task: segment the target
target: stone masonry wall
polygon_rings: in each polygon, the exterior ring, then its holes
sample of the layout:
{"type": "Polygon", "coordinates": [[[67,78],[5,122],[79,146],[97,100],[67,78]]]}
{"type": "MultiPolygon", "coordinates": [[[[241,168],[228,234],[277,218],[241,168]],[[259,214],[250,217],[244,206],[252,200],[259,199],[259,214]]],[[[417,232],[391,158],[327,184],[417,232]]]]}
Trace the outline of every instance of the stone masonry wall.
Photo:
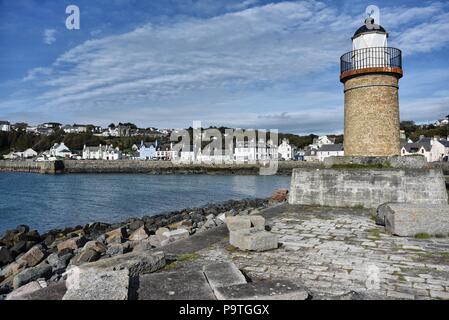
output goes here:
{"type": "Polygon", "coordinates": [[[370,74],[368,75],[363,75],[348,79],[344,84],[345,94],[345,114],[344,147],[345,155],[350,156],[388,156],[400,154],[399,119],[398,80],[394,75],[382,74],[370,74]]]}
{"type": "Polygon", "coordinates": [[[290,204],[316,205],[340,207],[353,207],[362,206],[366,208],[375,208],[385,202],[398,202],[432,204],[448,204],[448,197],[441,169],[366,169],[293,169],[289,200],[290,204]]]}

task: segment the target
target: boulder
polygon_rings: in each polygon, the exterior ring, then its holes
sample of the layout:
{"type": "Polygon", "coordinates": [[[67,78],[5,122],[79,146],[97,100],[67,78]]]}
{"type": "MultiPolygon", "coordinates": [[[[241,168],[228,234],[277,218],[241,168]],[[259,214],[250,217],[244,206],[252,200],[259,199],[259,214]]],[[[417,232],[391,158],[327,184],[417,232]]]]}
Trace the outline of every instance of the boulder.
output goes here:
{"type": "Polygon", "coordinates": [[[246,229],[231,231],[230,234],[230,244],[242,250],[259,251],[264,251],[278,248],[278,236],[269,232],[252,228],[250,229],[246,229]]]}
{"type": "Polygon", "coordinates": [[[92,249],[87,249],[83,250],[72,259],[71,262],[74,265],[80,265],[85,263],[97,261],[100,257],[100,253],[92,249]]]}
{"type": "Polygon", "coordinates": [[[273,194],[272,193],[271,200],[279,202],[283,202],[288,200],[288,193],[289,193],[288,189],[280,188],[281,189],[277,189],[273,194]]]}
{"type": "Polygon", "coordinates": [[[52,270],[51,266],[46,263],[42,263],[34,267],[29,268],[22,271],[15,276],[13,280],[13,285],[14,289],[16,289],[30,282],[38,279],[41,278],[49,279],[50,278],[52,274],[52,270]]]}
{"type": "Polygon", "coordinates": [[[126,239],[126,232],[125,228],[121,227],[118,228],[108,232],[105,234],[106,238],[106,242],[109,244],[118,243],[123,243],[124,239],[125,237],[126,239]]]}
{"type": "Polygon", "coordinates": [[[43,244],[47,246],[48,247],[52,245],[56,239],[55,235],[51,234],[48,234],[43,241],[43,244]]]}
{"type": "Polygon", "coordinates": [[[61,256],[56,253],[51,253],[47,258],[47,262],[52,268],[52,272],[56,274],[60,274],[65,271],[66,268],[69,263],[71,258],[73,257],[73,253],[68,253],[61,256]]]}
{"type": "Polygon", "coordinates": [[[160,228],[158,228],[155,233],[155,235],[161,235],[165,233],[165,232],[169,232],[170,230],[168,228],[162,227],[160,228]]]}
{"type": "Polygon", "coordinates": [[[0,272],[0,276],[1,276],[4,278],[8,278],[17,274],[25,268],[25,266],[24,265],[17,262],[13,262],[3,268],[0,272]]]}
{"type": "Polygon", "coordinates": [[[107,247],[102,243],[98,241],[93,240],[88,242],[84,245],[83,250],[86,250],[91,249],[99,253],[99,254],[103,254],[106,253],[107,249],[107,247]]]}
{"type": "Polygon", "coordinates": [[[388,231],[397,236],[414,236],[418,234],[439,235],[443,235],[447,236],[449,233],[449,205],[445,204],[441,205],[436,204],[432,205],[405,203],[391,203],[386,205],[382,208],[385,218],[385,226],[388,231]]]}
{"type": "Polygon", "coordinates": [[[145,226],[142,226],[136,230],[130,235],[129,240],[132,241],[140,241],[148,238],[149,236],[147,229],[146,230],[145,226]]]}
{"type": "MultiPolygon", "coordinates": [[[[23,253],[25,253],[27,250],[27,242],[25,241],[20,241],[10,248],[10,252],[13,257],[16,257],[23,253]]],[[[30,249],[29,247],[28,250],[30,249]]]]}
{"type": "Polygon", "coordinates": [[[226,224],[229,231],[243,230],[251,228],[251,217],[249,216],[230,216],[226,217],[226,224]]]}
{"type": "Polygon", "coordinates": [[[129,270],[125,269],[121,270],[111,271],[97,270],[92,268],[88,269],[82,269],[75,267],[70,270],[66,281],[67,291],[63,296],[63,300],[128,300],[129,284],[129,270]]]}
{"type": "Polygon", "coordinates": [[[167,237],[169,242],[172,242],[188,238],[190,234],[189,233],[186,229],[176,229],[178,230],[167,231],[169,232],[164,232],[162,235],[166,237],[167,237]]]}
{"type": "Polygon", "coordinates": [[[33,267],[40,263],[46,256],[46,252],[44,248],[40,245],[37,245],[33,247],[18,259],[18,262],[23,264],[28,267],[33,267]]]}
{"type": "Polygon", "coordinates": [[[57,249],[59,253],[63,252],[63,250],[66,254],[67,250],[72,251],[73,251],[84,246],[86,244],[87,240],[84,236],[76,236],[78,237],[71,238],[62,242],[58,244],[57,245],[57,249]]]}
{"type": "Polygon", "coordinates": [[[0,267],[2,267],[12,262],[13,261],[13,257],[10,252],[5,246],[1,246],[0,249],[0,267]]]}
{"type": "Polygon", "coordinates": [[[109,246],[107,248],[106,254],[109,256],[113,256],[121,254],[124,254],[130,251],[130,248],[129,243],[125,243],[121,244],[117,243],[118,244],[112,244],[109,246]]]}
{"type": "MultiPolygon", "coordinates": [[[[162,234],[154,234],[156,235],[151,235],[148,240],[149,244],[152,246],[156,247],[160,247],[165,245],[169,243],[169,237],[166,236],[162,234]]],[[[169,232],[168,230],[167,232],[169,232]]]]}
{"type": "Polygon", "coordinates": [[[32,293],[38,290],[42,289],[42,287],[38,281],[32,281],[25,285],[24,285],[7,295],[6,300],[23,300],[25,295],[31,294],[32,293]]]}

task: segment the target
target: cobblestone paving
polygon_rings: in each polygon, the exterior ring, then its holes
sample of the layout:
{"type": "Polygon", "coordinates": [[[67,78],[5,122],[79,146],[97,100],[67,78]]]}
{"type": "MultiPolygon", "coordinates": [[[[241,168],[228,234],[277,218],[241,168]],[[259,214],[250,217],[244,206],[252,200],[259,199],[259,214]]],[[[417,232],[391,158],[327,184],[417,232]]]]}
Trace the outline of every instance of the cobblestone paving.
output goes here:
{"type": "Polygon", "coordinates": [[[243,252],[230,247],[224,242],[199,252],[203,260],[231,260],[252,279],[294,279],[302,282],[315,298],[330,298],[347,293],[351,290],[378,298],[393,299],[449,299],[449,237],[424,239],[396,237],[386,233],[383,227],[376,226],[371,216],[374,212],[364,209],[354,209],[294,206],[284,205],[266,215],[273,232],[279,235],[281,248],[266,252],[243,252]]]}

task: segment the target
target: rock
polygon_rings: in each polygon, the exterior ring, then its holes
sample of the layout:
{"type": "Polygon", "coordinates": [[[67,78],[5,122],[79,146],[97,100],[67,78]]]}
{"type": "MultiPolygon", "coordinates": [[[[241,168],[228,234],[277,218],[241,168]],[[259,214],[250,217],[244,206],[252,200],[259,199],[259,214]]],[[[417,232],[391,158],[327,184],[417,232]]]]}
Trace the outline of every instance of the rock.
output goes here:
{"type": "Polygon", "coordinates": [[[120,254],[124,254],[130,251],[129,243],[124,243],[122,244],[113,244],[107,247],[106,255],[113,256],[120,254]]]}
{"type": "Polygon", "coordinates": [[[188,238],[189,236],[189,232],[185,229],[176,229],[178,230],[167,231],[169,232],[164,232],[162,235],[166,237],[167,237],[169,242],[172,242],[188,238]]]}
{"type": "Polygon", "coordinates": [[[300,285],[288,280],[279,280],[275,281],[269,280],[263,280],[265,281],[253,282],[244,284],[240,284],[222,287],[217,288],[215,294],[218,300],[305,300],[310,296],[300,285]]]}
{"type": "Polygon", "coordinates": [[[66,268],[69,263],[70,259],[73,257],[73,253],[68,253],[61,256],[60,256],[56,253],[51,253],[47,258],[47,262],[52,268],[52,272],[58,274],[60,274],[65,271],[66,268]]]}
{"type": "Polygon", "coordinates": [[[139,228],[130,235],[129,240],[132,241],[140,241],[148,238],[149,236],[147,229],[146,230],[145,226],[142,226],[139,228]]]}
{"type": "Polygon", "coordinates": [[[53,244],[56,239],[55,235],[51,234],[48,234],[45,238],[43,242],[43,244],[47,246],[48,247],[53,244]]]}
{"type": "Polygon", "coordinates": [[[41,289],[42,288],[39,282],[37,281],[33,281],[24,285],[7,295],[6,300],[23,300],[23,296],[31,293],[41,289]]]}
{"type": "Polygon", "coordinates": [[[265,219],[263,216],[257,215],[252,215],[250,216],[249,217],[251,222],[251,226],[259,230],[265,230],[265,219]]]}
{"type": "Polygon", "coordinates": [[[229,231],[233,231],[252,228],[251,227],[251,217],[249,216],[230,216],[226,217],[226,224],[228,228],[229,231]]]}
{"type": "Polygon", "coordinates": [[[234,263],[230,262],[220,262],[207,265],[203,267],[203,271],[207,279],[209,284],[214,292],[216,292],[217,288],[239,284],[243,284],[247,283],[245,277],[235,265],[234,263]]]}
{"type": "Polygon", "coordinates": [[[215,299],[213,292],[208,284],[203,272],[199,271],[177,271],[175,272],[166,272],[141,275],[139,278],[139,283],[138,296],[139,300],[211,300],[215,299]]]}
{"type": "Polygon", "coordinates": [[[13,257],[10,252],[6,247],[2,246],[0,248],[0,267],[2,267],[12,262],[13,261],[13,257]]]}
{"type": "MultiPolygon", "coordinates": [[[[25,253],[27,250],[27,242],[25,241],[20,241],[10,248],[10,252],[13,257],[16,257],[23,253],[25,253]]],[[[28,250],[30,249],[29,247],[28,250]]]]}
{"type": "Polygon", "coordinates": [[[18,259],[18,262],[23,264],[28,267],[33,267],[40,263],[46,256],[46,253],[44,248],[41,245],[37,245],[33,247],[22,256],[18,259]]]}
{"type": "Polygon", "coordinates": [[[52,274],[52,270],[51,266],[46,263],[42,263],[34,267],[29,268],[22,271],[15,276],[13,280],[13,285],[14,289],[16,289],[32,281],[36,280],[40,278],[44,278],[46,279],[50,278],[52,274]]]}
{"type": "Polygon", "coordinates": [[[82,269],[75,267],[70,270],[66,281],[67,291],[63,296],[63,300],[128,300],[129,282],[129,271],[126,269],[114,271],[101,271],[94,269],[82,269]]]}
{"type": "Polygon", "coordinates": [[[99,254],[103,254],[106,253],[107,249],[107,247],[102,243],[98,241],[93,240],[88,242],[84,245],[83,250],[86,250],[91,249],[99,253],[99,254]]]}
{"type": "MultiPolygon", "coordinates": [[[[169,243],[169,238],[166,236],[162,234],[154,234],[156,235],[151,235],[148,240],[150,245],[156,247],[160,247],[165,245],[169,243]]],[[[169,232],[168,230],[167,232],[169,232]]]]}
{"type": "Polygon", "coordinates": [[[128,269],[131,278],[140,274],[153,272],[158,270],[165,266],[166,263],[164,254],[161,250],[157,252],[139,252],[137,253],[133,252],[121,255],[117,255],[109,258],[99,260],[95,262],[85,264],[79,267],[81,269],[92,268],[99,271],[109,271],[123,269],[128,269]]]}
{"type": "Polygon", "coordinates": [[[280,188],[282,189],[277,189],[273,194],[272,193],[271,200],[279,202],[283,202],[288,200],[288,193],[289,193],[288,189],[280,188]]]}
{"type": "Polygon", "coordinates": [[[82,247],[86,244],[87,240],[84,236],[76,236],[78,237],[71,238],[58,244],[57,245],[57,249],[60,254],[64,251],[64,253],[67,253],[67,250],[72,251],[82,247]]]}
{"type": "Polygon", "coordinates": [[[230,233],[230,244],[242,250],[259,251],[264,251],[272,249],[276,249],[278,246],[278,236],[269,232],[256,229],[252,228],[253,229],[247,229],[232,231],[230,233]]]}
{"type": "Polygon", "coordinates": [[[133,232],[137,230],[143,226],[144,226],[144,221],[140,220],[135,220],[131,222],[128,225],[129,230],[132,232],[133,232]]]}
{"type": "Polygon", "coordinates": [[[382,207],[382,211],[385,218],[385,226],[388,231],[395,235],[402,236],[414,236],[418,234],[439,235],[449,235],[449,205],[445,204],[441,205],[437,204],[430,205],[422,204],[400,203],[389,203],[382,207]]]}
{"type": "Polygon", "coordinates": [[[74,265],[80,265],[85,263],[97,261],[100,257],[100,253],[92,249],[88,248],[88,249],[83,250],[70,261],[74,265]]]}
{"type": "Polygon", "coordinates": [[[165,232],[169,232],[170,230],[168,228],[162,227],[158,229],[157,229],[155,233],[155,235],[161,235],[165,233],[165,232]]]}
{"type": "Polygon", "coordinates": [[[180,228],[189,229],[192,227],[192,221],[190,220],[185,220],[185,219],[178,222],[173,223],[167,226],[169,230],[178,229],[180,228]]]}
{"type": "Polygon", "coordinates": [[[29,226],[25,225],[18,225],[15,230],[18,233],[28,233],[30,229],[29,226]]]}
{"type": "Polygon", "coordinates": [[[26,267],[22,264],[15,262],[13,262],[11,263],[5,267],[0,271],[0,275],[5,278],[8,278],[13,276],[17,274],[25,268],[26,267]]]}
{"type": "Polygon", "coordinates": [[[46,287],[36,291],[22,295],[21,298],[23,300],[62,300],[63,297],[67,289],[66,290],[65,282],[61,281],[61,282],[50,284],[46,287]]]}
{"type": "Polygon", "coordinates": [[[106,238],[106,242],[109,244],[116,243],[123,243],[124,239],[125,237],[126,239],[126,233],[125,228],[121,227],[118,228],[108,232],[105,234],[106,238]]]}
{"type": "Polygon", "coordinates": [[[216,221],[217,222],[222,222],[219,224],[226,223],[226,213],[221,213],[223,214],[218,215],[216,221]]]}

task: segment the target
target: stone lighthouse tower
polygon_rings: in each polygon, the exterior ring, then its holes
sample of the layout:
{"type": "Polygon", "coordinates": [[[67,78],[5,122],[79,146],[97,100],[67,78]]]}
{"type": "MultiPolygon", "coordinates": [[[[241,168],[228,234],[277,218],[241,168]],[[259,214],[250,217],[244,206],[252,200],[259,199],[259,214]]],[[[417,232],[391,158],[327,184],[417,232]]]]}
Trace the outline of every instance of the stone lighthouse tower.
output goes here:
{"type": "Polygon", "coordinates": [[[352,38],[353,50],[341,56],[341,69],[340,80],[344,85],[345,102],[344,121],[344,148],[345,156],[391,156],[400,154],[400,143],[398,83],[403,74],[402,67],[402,58],[400,49],[388,47],[387,42],[388,34],[382,26],[376,24],[372,17],[365,19],[365,24],[357,30],[352,38]]]}

